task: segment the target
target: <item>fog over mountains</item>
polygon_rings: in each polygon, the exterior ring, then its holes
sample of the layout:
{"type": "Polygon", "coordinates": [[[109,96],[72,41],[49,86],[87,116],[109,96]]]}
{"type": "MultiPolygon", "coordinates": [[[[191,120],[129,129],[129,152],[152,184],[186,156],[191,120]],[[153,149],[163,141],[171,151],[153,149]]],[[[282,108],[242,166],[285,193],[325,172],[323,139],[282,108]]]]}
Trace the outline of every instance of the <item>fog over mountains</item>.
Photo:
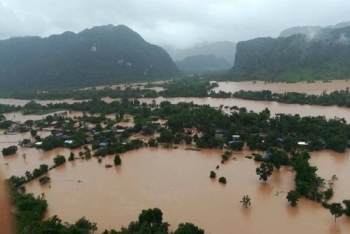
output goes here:
{"type": "Polygon", "coordinates": [[[265,80],[293,82],[297,81],[310,80],[344,79],[350,77],[350,26],[346,27],[328,27],[320,29],[312,34],[298,33],[288,37],[270,38],[258,38],[238,43],[235,63],[233,69],[234,78],[238,80],[265,80]]]}

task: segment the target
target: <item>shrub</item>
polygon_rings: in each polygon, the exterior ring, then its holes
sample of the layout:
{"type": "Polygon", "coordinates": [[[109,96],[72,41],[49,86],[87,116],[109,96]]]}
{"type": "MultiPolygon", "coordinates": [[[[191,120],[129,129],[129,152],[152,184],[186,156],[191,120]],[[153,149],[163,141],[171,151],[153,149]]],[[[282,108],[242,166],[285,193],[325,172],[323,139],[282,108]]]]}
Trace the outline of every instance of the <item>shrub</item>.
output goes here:
{"type": "Polygon", "coordinates": [[[227,182],[225,177],[220,177],[218,181],[221,183],[226,184],[227,182]]]}
{"type": "Polygon", "coordinates": [[[7,148],[3,148],[2,152],[3,156],[7,156],[13,154],[15,154],[17,152],[18,148],[17,146],[11,146],[7,148]]]}
{"type": "Polygon", "coordinates": [[[328,188],[324,193],[324,199],[327,201],[333,197],[334,193],[334,192],[332,188],[328,188]]]}
{"type": "Polygon", "coordinates": [[[211,171],[210,174],[210,178],[216,178],[216,173],[213,171],[211,171]]]}
{"type": "Polygon", "coordinates": [[[121,164],[121,159],[119,155],[116,155],[114,159],[114,165],[116,166],[121,164]]]}

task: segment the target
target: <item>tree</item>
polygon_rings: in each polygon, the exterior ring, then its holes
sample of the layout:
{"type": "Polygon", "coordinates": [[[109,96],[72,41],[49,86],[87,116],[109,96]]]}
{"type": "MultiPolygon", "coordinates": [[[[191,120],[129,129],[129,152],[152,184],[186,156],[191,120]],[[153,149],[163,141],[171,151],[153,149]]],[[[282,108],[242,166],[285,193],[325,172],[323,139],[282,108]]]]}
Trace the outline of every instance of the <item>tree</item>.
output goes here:
{"type": "Polygon", "coordinates": [[[119,154],[115,155],[114,161],[114,165],[116,166],[121,165],[122,161],[121,163],[121,159],[119,155],[117,155],[119,154]]]}
{"type": "Polygon", "coordinates": [[[216,173],[213,171],[211,171],[210,174],[210,178],[215,178],[216,177],[216,173]]]}
{"type": "Polygon", "coordinates": [[[158,143],[157,143],[156,139],[152,138],[148,141],[148,145],[151,147],[158,147],[158,143]]]}
{"type": "Polygon", "coordinates": [[[64,164],[66,162],[66,158],[62,155],[58,155],[53,159],[55,166],[58,166],[64,164]]]}
{"type": "Polygon", "coordinates": [[[17,152],[18,148],[17,146],[9,146],[11,147],[3,148],[2,152],[3,156],[6,156],[14,154],[17,152]]]}
{"type": "Polygon", "coordinates": [[[75,156],[73,152],[70,152],[70,157],[69,155],[68,161],[72,161],[75,160],[75,156]]]}
{"type": "Polygon", "coordinates": [[[286,197],[286,198],[288,201],[289,202],[290,202],[292,207],[295,207],[297,204],[299,200],[300,196],[300,195],[297,191],[293,190],[292,190],[290,191],[289,191],[286,197]]]}
{"type": "Polygon", "coordinates": [[[31,136],[34,137],[37,135],[37,130],[35,129],[31,129],[30,132],[31,136]]]}
{"type": "Polygon", "coordinates": [[[225,177],[220,177],[218,181],[221,183],[226,184],[227,182],[225,177]]]}
{"type": "Polygon", "coordinates": [[[163,214],[161,210],[157,208],[153,208],[155,209],[142,210],[141,214],[139,216],[139,222],[140,224],[147,223],[152,227],[159,227],[162,223],[163,218],[163,214]]]}
{"type": "Polygon", "coordinates": [[[179,223],[178,229],[173,233],[176,234],[203,234],[205,233],[204,230],[203,230],[191,223],[184,223],[186,224],[181,223],[180,225],[179,223]]]}
{"type": "Polygon", "coordinates": [[[339,203],[333,203],[329,205],[329,207],[331,214],[335,217],[335,221],[336,223],[336,219],[340,217],[344,214],[344,211],[342,205],[339,203]]]}
{"type": "Polygon", "coordinates": [[[246,208],[251,205],[251,200],[249,196],[248,195],[244,195],[246,196],[243,196],[242,200],[239,202],[243,204],[242,205],[246,208]]]}
{"type": "Polygon", "coordinates": [[[27,172],[26,170],[25,175],[27,179],[27,181],[30,181],[33,177],[32,173],[28,171],[27,172]]]}
{"type": "Polygon", "coordinates": [[[345,215],[349,217],[350,217],[350,200],[343,200],[343,204],[347,207],[343,210],[345,215]]]}
{"type": "Polygon", "coordinates": [[[40,177],[39,182],[41,184],[45,184],[51,181],[50,177],[46,176],[45,176],[41,178],[40,177]]]}
{"type": "Polygon", "coordinates": [[[256,168],[256,174],[259,175],[259,180],[264,180],[262,181],[266,182],[268,178],[269,177],[272,175],[273,169],[273,165],[269,163],[263,163],[259,166],[261,167],[256,168]]]}
{"type": "Polygon", "coordinates": [[[281,165],[288,165],[289,163],[289,159],[287,154],[284,150],[273,148],[269,150],[270,155],[268,159],[269,162],[273,164],[278,171],[280,170],[281,165]]]}

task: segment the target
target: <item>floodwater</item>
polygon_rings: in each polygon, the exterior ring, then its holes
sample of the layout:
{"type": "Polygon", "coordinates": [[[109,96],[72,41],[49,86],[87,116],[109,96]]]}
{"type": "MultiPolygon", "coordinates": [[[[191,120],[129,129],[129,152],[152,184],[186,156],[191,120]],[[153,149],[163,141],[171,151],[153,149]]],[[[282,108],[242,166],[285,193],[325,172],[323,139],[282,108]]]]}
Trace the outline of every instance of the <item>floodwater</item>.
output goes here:
{"type": "MultiPolygon", "coordinates": [[[[330,213],[319,204],[302,198],[297,208],[292,208],[285,198],[288,191],[294,188],[294,174],[286,167],[274,173],[266,183],[259,181],[255,171],[257,163],[244,157],[249,151],[234,153],[237,161],[230,160],[221,166],[220,150],[185,151],[182,145],[177,149],[145,148],[121,154],[122,166],[106,169],[104,165],[113,163],[113,156],[106,156],[100,164],[95,157],[88,161],[75,160],[52,170],[48,173],[52,180],[51,185],[40,186],[37,179],[26,185],[28,191],[37,195],[43,193],[48,201],[49,207],[46,218],[56,214],[64,221],[73,222],[83,216],[98,224],[100,234],[104,229],[119,229],[137,218],[142,209],[158,207],[164,212],[164,220],[171,224],[173,231],[180,222],[192,222],[204,229],[208,234],[255,233],[299,233],[322,233],[320,234],[350,233],[350,220],[346,217],[339,218],[336,223],[330,213]],[[211,170],[217,171],[217,178],[224,175],[227,179],[227,185],[222,185],[208,177],[211,170]],[[245,210],[239,202],[245,194],[252,198],[252,206],[245,210]],[[219,170],[215,169],[216,165],[220,165],[219,170]]],[[[328,119],[337,116],[350,121],[350,109],[344,108],[301,105],[290,105],[273,102],[258,102],[235,99],[189,98],[156,98],[157,103],[167,100],[173,103],[191,101],[197,104],[208,104],[215,107],[222,105],[244,107],[249,110],[260,111],[267,107],[273,113],[285,113],[316,116],[325,115],[328,119]]],[[[347,153],[336,153],[329,151],[312,152],[311,164],[319,168],[318,174],[328,180],[335,174],[339,179],[334,186],[335,195],[330,202],[340,202],[345,199],[350,199],[350,188],[348,182],[350,174],[350,166],[347,153]]],[[[19,147],[18,153],[6,157],[0,156],[0,174],[7,178],[12,175],[23,176],[26,170],[31,171],[44,163],[52,166],[54,157],[59,154],[68,157],[71,151],[77,155],[81,149],[71,150],[63,147],[46,152],[32,148],[19,147]]],[[[17,144],[19,140],[30,138],[30,134],[4,135],[0,131],[0,149],[17,144]]],[[[19,113],[6,114],[6,118],[24,121],[28,119],[40,119],[45,116],[23,116],[19,113]]],[[[22,102],[22,100],[0,99],[0,103],[13,104],[22,102]]],[[[141,102],[151,103],[153,99],[140,99],[141,102]]],[[[43,138],[51,132],[38,132],[43,138]]],[[[70,116],[81,115],[81,112],[71,112],[70,116]]],[[[130,126],[134,121],[118,123],[130,126]]],[[[107,97],[106,101],[113,101],[107,97]]],[[[69,102],[74,100],[64,100],[69,102]]],[[[333,82],[326,85],[337,83],[333,82]]]]}
{"type": "Polygon", "coordinates": [[[305,83],[307,82],[299,83],[267,83],[260,81],[256,81],[255,83],[251,81],[247,82],[218,82],[219,86],[213,89],[215,91],[236,92],[242,90],[248,90],[257,91],[266,90],[270,90],[277,93],[292,92],[296,92],[312,94],[320,94],[324,91],[327,91],[327,93],[338,90],[343,90],[348,87],[350,87],[350,82],[343,80],[332,80],[332,82],[326,83],[321,82],[323,81],[318,81],[314,83],[305,83]]]}
{"type": "MultiPolygon", "coordinates": [[[[245,107],[249,111],[260,112],[266,108],[270,109],[271,115],[274,115],[279,113],[292,114],[298,114],[301,116],[324,116],[327,118],[332,118],[336,117],[343,118],[350,122],[350,108],[331,106],[304,105],[294,104],[285,104],[276,102],[262,101],[254,101],[238,99],[230,98],[168,98],[159,97],[155,99],[145,98],[137,99],[141,102],[145,102],[151,104],[154,99],[158,104],[163,101],[170,101],[171,103],[188,102],[192,102],[196,104],[203,105],[209,105],[213,107],[219,107],[220,105],[232,107],[232,106],[245,107]]],[[[111,101],[111,99],[106,98],[105,101],[111,101]]]]}
{"type": "MultiPolygon", "coordinates": [[[[255,101],[230,98],[190,98],[186,97],[167,98],[159,97],[157,98],[142,98],[138,99],[141,103],[144,102],[151,104],[155,100],[157,104],[163,101],[170,101],[171,103],[190,102],[201,105],[209,105],[213,107],[219,107],[220,105],[232,107],[232,106],[245,107],[249,111],[259,112],[267,108],[270,110],[272,115],[280,113],[291,114],[298,114],[301,116],[324,116],[327,118],[333,118],[335,117],[344,118],[350,123],[350,108],[331,106],[304,105],[294,104],[285,104],[276,102],[262,101],[255,101]]],[[[50,114],[44,115],[33,115],[23,116],[18,112],[6,114],[8,119],[13,120],[20,120],[29,119],[36,120],[41,119],[50,114]]],[[[23,105],[30,100],[4,99],[0,99],[0,103],[5,104],[23,105]]],[[[38,101],[38,103],[46,104],[51,102],[54,103],[59,103],[62,101],[60,100],[38,101]]],[[[101,99],[107,102],[111,102],[120,99],[112,99],[107,97],[101,99]]],[[[67,99],[63,101],[70,103],[80,102],[80,100],[67,99]]],[[[63,112],[62,110],[57,113],[63,112]]]]}
{"type": "MultiPolygon", "coordinates": [[[[302,199],[296,208],[290,207],[285,198],[288,191],[294,188],[294,174],[287,168],[282,168],[279,172],[275,171],[266,183],[259,181],[255,171],[258,163],[244,157],[251,152],[233,153],[237,161],[230,160],[223,165],[220,164],[220,159],[221,150],[186,151],[182,145],[177,149],[166,149],[144,148],[139,150],[131,151],[121,155],[122,165],[114,168],[106,169],[104,165],[113,162],[113,156],[108,156],[100,163],[94,158],[89,161],[77,160],[73,162],[69,162],[53,170],[48,173],[52,180],[50,188],[46,185],[41,187],[37,179],[27,184],[27,190],[37,195],[44,193],[49,203],[48,217],[56,214],[65,221],[73,222],[83,216],[90,220],[98,223],[99,233],[106,229],[118,229],[122,226],[127,226],[129,222],[136,220],[142,209],[158,207],[164,212],[164,220],[171,224],[174,230],[180,222],[192,222],[204,229],[209,233],[215,234],[248,233],[279,233],[282,226],[286,234],[303,233],[350,233],[350,219],[341,216],[335,224],[333,216],[319,204],[302,199]],[[209,173],[212,169],[217,172],[217,178],[224,175],[227,179],[227,185],[222,185],[215,179],[209,179],[209,173]],[[252,198],[252,206],[245,210],[239,202],[245,194],[252,198]],[[220,165],[219,170],[215,169],[216,165],[220,165]]],[[[350,190],[347,182],[350,166],[345,154],[337,154],[327,151],[313,153],[311,162],[319,167],[319,174],[329,180],[334,173],[340,179],[334,184],[335,196],[332,202],[350,198],[350,190]]],[[[68,156],[69,150],[54,150],[48,155],[32,155],[37,163],[50,161],[58,153],[68,156]]],[[[21,158],[17,158],[19,168],[24,171],[28,167],[21,158]]]]}

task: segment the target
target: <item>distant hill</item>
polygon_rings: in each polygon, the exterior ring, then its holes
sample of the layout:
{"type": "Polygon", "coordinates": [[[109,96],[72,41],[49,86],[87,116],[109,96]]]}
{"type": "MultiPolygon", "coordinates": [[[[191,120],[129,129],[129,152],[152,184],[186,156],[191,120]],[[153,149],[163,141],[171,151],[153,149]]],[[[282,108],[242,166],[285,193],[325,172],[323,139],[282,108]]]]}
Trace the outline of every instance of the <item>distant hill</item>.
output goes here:
{"type": "Polygon", "coordinates": [[[193,56],[187,57],[181,61],[177,61],[176,64],[181,71],[188,72],[194,72],[213,71],[222,70],[226,69],[229,69],[233,66],[227,62],[224,58],[217,58],[215,55],[211,54],[206,54],[204,55],[193,56]]]}
{"type": "Polygon", "coordinates": [[[29,37],[13,38],[0,41],[0,75],[1,89],[49,89],[71,87],[79,87],[109,84],[120,82],[147,81],[158,78],[167,78],[178,74],[178,69],[167,52],[158,46],[148,43],[138,34],[127,27],[122,25],[117,26],[110,25],[91,28],[76,34],[72,32],[66,32],[60,35],[53,35],[47,38],[33,37],[29,37]]]}
{"type": "Polygon", "coordinates": [[[237,80],[264,80],[285,81],[318,80],[350,78],[350,27],[344,27],[335,29],[327,28],[320,30],[311,40],[306,34],[297,34],[289,37],[271,38],[258,38],[251,40],[238,43],[235,62],[231,75],[237,80]]]}
{"type": "Polygon", "coordinates": [[[168,52],[175,62],[176,61],[181,61],[188,57],[196,56],[201,55],[208,55],[212,54],[216,56],[218,58],[224,58],[229,64],[233,65],[234,61],[236,48],[236,44],[234,42],[222,41],[220,42],[206,43],[198,44],[192,47],[184,49],[175,49],[171,47],[167,46],[163,46],[168,52]]]}
{"type": "Polygon", "coordinates": [[[300,26],[294,27],[292,27],[282,31],[279,36],[280,37],[288,37],[300,33],[305,34],[311,38],[312,38],[321,30],[326,28],[330,29],[341,28],[345,27],[350,26],[350,21],[346,22],[339,23],[335,25],[331,25],[326,27],[316,26],[306,26],[298,27],[300,26]]]}

